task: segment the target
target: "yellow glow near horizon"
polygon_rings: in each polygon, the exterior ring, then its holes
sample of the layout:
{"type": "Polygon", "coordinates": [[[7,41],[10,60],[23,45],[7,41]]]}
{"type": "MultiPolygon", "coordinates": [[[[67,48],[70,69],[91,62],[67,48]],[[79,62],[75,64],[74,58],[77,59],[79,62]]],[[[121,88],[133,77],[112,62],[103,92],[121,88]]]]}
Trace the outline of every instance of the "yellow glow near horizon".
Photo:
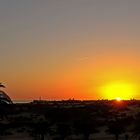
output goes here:
{"type": "Polygon", "coordinates": [[[121,99],[122,98],[118,97],[117,96],[116,101],[121,101],[121,99]]]}
{"type": "Polygon", "coordinates": [[[137,89],[136,85],[126,82],[117,81],[119,82],[114,82],[106,84],[106,85],[101,87],[101,93],[105,98],[110,99],[117,99],[115,100],[120,99],[118,100],[125,99],[123,100],[127,99],[131,99],[134,98],[134,97],[137,93],[137,89]]]}

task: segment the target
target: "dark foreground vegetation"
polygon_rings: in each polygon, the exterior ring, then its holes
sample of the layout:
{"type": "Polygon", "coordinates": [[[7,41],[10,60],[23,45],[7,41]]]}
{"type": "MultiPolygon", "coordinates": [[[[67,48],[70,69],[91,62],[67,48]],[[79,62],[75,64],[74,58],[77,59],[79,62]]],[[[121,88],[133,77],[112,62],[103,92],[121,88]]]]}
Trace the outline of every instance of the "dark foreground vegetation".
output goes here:
{"type": "Polygon", "coordinates": [[[13,139],[16,140],[60,140],[90,140],[88,139],[95,140],[140,140],[140,101],[134,100],[117,102],[117,101],[100,100],[98,101],[82,101],[68,100],[66,101],[50,101],[46,102],[36,101],[26,104],[1,104],[0,109],[0,139],[9,140],[13,139]]]}

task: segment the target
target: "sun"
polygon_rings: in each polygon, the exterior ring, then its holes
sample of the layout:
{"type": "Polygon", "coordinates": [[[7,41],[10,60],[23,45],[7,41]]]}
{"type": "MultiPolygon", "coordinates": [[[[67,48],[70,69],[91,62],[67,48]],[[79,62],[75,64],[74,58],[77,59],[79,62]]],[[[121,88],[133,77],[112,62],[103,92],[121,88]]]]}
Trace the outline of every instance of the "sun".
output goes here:
{"type": "Polygon", "coordinates": [[[122,99],[124,100],[129,99],[135,98],[133,97],[136,96],[138,90],[137,89],[136,85],[133,84],[129,82],[121,81],[114,81],[116,82],[111,82],[104,85],[100,87],[100,92],[104,98],[109,99],[116,99],[118,101],[122,99]]]}
{"type": "Polygon", "coordinates": [[[118,97],[117,96],[116,101],[120,102],[118,101],[121,101],[121,99],[122,98],[118,97]]]}

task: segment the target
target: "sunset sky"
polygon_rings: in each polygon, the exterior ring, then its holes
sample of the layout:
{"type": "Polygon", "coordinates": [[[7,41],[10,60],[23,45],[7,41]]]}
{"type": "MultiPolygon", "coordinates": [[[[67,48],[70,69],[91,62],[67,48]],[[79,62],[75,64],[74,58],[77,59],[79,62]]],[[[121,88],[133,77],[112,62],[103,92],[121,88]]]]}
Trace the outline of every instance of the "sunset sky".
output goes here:
{"type": "Polygon", "coordinates": [[[39,99],[40,96],[44,99],[56,100],[73,98],[78,99],[111,99],[119,97],[125,99],[135,98],[140,100],[140,18],[140,0],[0,0],[0,76],[0,80],[6,87],[5,91],[7,92],[12,99],[39,99]]]}

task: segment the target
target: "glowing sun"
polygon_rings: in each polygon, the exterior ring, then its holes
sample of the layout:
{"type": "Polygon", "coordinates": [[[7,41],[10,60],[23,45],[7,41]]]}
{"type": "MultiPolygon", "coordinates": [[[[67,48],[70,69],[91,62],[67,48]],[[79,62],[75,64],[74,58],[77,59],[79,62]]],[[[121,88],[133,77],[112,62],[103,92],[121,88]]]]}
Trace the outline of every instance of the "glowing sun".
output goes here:
{"type": "Polygon", "coordinates": [[[105,85],[100,88],[100,89],[102,96],[103,96],[108,99],[117,99],[115,100],[120,101],[122,99],[132,99],[137,93],[137,88],[134,84],[126,82],[118,81],[116,82],[112,82],[105,85]]]}
{"type": "Polygon", "coordinates": [[[116,101],[121,101],[121,99],[122,98],[118,97],[117,96],[116,101]]]}

